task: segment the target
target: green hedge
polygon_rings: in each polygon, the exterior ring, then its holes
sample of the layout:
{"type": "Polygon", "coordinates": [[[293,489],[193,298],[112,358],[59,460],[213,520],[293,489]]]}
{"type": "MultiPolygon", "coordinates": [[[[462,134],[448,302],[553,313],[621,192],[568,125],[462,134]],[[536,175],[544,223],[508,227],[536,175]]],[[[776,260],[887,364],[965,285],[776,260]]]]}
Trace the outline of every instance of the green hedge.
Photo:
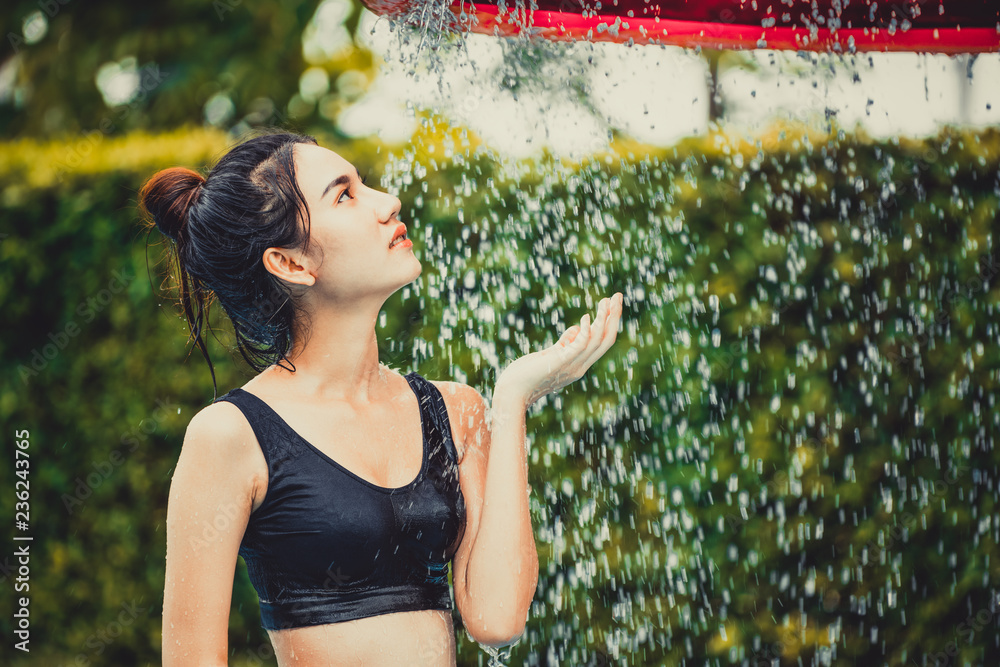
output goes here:
{"type": "MultiPolygon", "coordinates": [[[[833,128],[831,135],[780,127],[752,142],[715,134],[656,151],[629,145],[578,165],[545,158],[504,166],[471,139],[428,123],[411,147],[390,153],[371,144],[327,145],[398,189],[424,270],[417,283],[386,303],[382,361],[432,378],[468,381],[489,396],[499,367],[549,341],[605,294],[625,292],[625,322],[617,344],[582,381],[532,408],[530,420],[532,503],[542,572],[527,632],[513,651],[509,664],[883,664],[981,664],[1000,641],[992,599],[999,583],[997,498],[998,266],[1000,131],[945,132],[927,141],[876,141],[833,128]]],[[[91,142],[9,143],[0,148],[0,286],[7,323],[0,338],[4,376],[0,413],[8,429],[30,429],[32,651],[29,658],[4,645],[7,664],[159,664],[167,488],[187,423],[212,397],[210,377],[199,352],[186,356],[186,328],[162,283],[161,236],[142,233],[134,206],[139,185],[156,167],[210,162],[227,144],[225,135],[186,130],[91,142]]],[[[231,664],[274,664],[241,560],[230,622],[231,664]]],[[[214,320],[223,333],[210,343],[221,393],[249,379],[216,308],[214,320]]],[[[483,653],[459,629],[459,664],[478,665],[483,653]]],[[[2,635],[13,638],[12,607],[0,620],[2,635]]],[[[14,487],[13,465],[3,465],[3,488],[14,487]]],[[[13,493],[0,497],[5,516],[13,517],[13,493]]],[[[13,546],[13,519],[3,524],[13,546]]]]}

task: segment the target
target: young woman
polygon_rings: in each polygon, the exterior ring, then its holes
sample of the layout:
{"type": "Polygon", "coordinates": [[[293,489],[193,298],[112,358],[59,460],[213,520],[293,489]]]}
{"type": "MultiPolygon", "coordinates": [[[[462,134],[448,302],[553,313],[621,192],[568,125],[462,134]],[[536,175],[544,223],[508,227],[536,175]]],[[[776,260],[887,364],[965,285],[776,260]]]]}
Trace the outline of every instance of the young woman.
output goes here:
{"type": "Polygon", "coordinates": [[[141,189],[141,203],[158,228],[176,242],[181,301],[194,339],[208,359],[201,332],[205,308],[213,294],[232,321],[241,353],[259,374],[198,412],[189,423],[169,490],[162,644],[164,666],[226,666],[232,585],[238,554],[243,556],[260,601],[261,616],[280,665],[454,665],[456,659],[447,566],[451,562],[454,601],[471,638],[487,646],[509,645],[522,634],[537,582],[537,556],[529,513],[524,418],[528,405],[578,379],[615,342],[622,309],[622,294],[601,300],[592,323],[587,314],[552,346],[514,361],[498,377],[489,412],[482,396],[468,385],[400,374],[379,363],[375,323],[386,298],[421,274],[396,197],[366,186],[353,165],[307,136],[270,134],[239,143],[204,177],[180,166],[159,172],[141,189]]]}

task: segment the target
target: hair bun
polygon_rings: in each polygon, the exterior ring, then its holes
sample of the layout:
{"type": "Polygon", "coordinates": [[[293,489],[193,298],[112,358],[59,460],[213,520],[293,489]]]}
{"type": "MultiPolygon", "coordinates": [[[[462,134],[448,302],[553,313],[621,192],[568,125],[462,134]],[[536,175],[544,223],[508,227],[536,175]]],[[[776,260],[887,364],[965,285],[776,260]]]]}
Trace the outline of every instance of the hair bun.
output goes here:
{"type": "Polygon", "coordinates": [[[139,194],[141,206],[153,219],[161,232],[176,241],[187,220],[189,209],[195,203],[205,181],[204,177],[192,170],[184,167],[174,167],[158,171],[144,184],[139,194]]]}

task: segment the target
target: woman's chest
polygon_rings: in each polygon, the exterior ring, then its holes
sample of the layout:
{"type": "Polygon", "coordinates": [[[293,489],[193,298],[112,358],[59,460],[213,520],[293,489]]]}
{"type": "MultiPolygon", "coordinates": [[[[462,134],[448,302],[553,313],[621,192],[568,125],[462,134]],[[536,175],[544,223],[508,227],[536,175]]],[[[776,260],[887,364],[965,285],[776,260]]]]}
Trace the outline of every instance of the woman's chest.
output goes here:
{"type": "Polygon", "coordinates": [[[278,403],[275,411],[289,431],[303,441],[306,446],[352,475],[377,486],[391,489],[405,486],[413,480],[420,469],[425,453],[424,421],[414,399],[414,406],[392,405],[361,411],[330,407],[321,411],[310,408],[297,408],[291,403],[278,403]]]}
{"type": "Polygon", "coordinates": [[[275,570],[289,573],[300,582],[295,587],[335,584],[339,586],[364,586],[387,580],[440,579],[464,532],[465,506],[456,473],[445,457],[430,455],[413,481],[400,489],[379,489],[308,453],[274,463],[271,478],[272,488],[261,511],[252,514],[243,543],[268,561],[275,570]]]}

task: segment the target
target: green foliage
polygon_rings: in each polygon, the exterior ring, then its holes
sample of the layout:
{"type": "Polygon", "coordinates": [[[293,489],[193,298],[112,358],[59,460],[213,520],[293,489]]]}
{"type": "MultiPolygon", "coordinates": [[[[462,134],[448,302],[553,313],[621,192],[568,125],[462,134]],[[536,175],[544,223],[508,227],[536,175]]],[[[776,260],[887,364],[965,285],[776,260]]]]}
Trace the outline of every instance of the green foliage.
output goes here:
{"type": "MultiPolygon", "coordinates": [[[[173,128],[206,122],[206,105],[217,94],[223,107],[232,104],[228,115],[213,122],[227,128],[245,122],[248,126],[295,123],[312,131],[336,132],[331,113],[324,114],[315,101],[298,104],[290,115],[289,104],[299,91],[299,77],[310,64],[322,67],[334,81],[345,71],[360,70],[371,80],[374,61],[366,50],[353,48],[311,64],[305,57],[301,37],[320,3],[316,0],[283,0],[277,3],[260,0],[186,0],[138,5],[102,0],[24,0],[5,4],[0,16],[4,31],[3,60],[13,78],[11,89],[0,103],[0,128],[5,136],[56,137],[84,133],[118,134],[129,130],[173,128]],[[98,77],[122,71],[140,77],[138,90],[132,99],[108,106],[97,84],[98,77]],[[32,44],[24,39],[23,24],[31,19],[45,30],[32,44]]],[[[355,0],[344,0],[348,13],[343,26],[352,36],[358,25],[361,5],[355,0]]],[[[336,99],[327,100],[334,114],[343,105],[336,99]]]]}
{"type": "MultiPolygon", "coordinates": [[[[625,292],[625,320],[617,344],[582,381],[533,407],[529,421],[532,497],[541,573],[527,633],[513,651],[510,664],[761,664],[773,658],[790,665],[822,658],[837,664],[929,664],[954,641],[957,662],[983,663],[997,640],[995,624],[968,620],[988,607],[998,585],[996,398],[1000,367],[996,324],[1000,132],[944,133],[926,142],[876,142],[854,135],[774,134],[753,145],[715,134],[637,159],[635,146],[577,165],[545,158],[534,164],[502,165],[466,138],[431,129],[398,155],[382,155],[369,145],[323,142],[398,191],[424,270],[419,280],[386,304],[382,360],[402,370],[468,382],[489,397],[497,372],[517,355],[548,343],[606,294],[625,292]]],[[[57,180],[1,148],[0,286],[7,323],[0,338],[4,377],[0,416],[7,427],[31,430],[32,532],[32,617],[39,648],[27,661],[3,647],[4,664],[64,664],[81,654],[96,664],[158,665],[167,490],[186,424],[211,398],[211,378],[197,350],[188,356],[185,324],[161,288],[159,234],[147,238],[137,220],[135,192],[154,169],[175,164],[200,165],[224,148],[225,136],[181,132],[102,141],[57,180]],[[102,639],[126,609],[139,610],[115,638],[102,639]]],[[[242,562],[236,574],[229,640],[233,664],[273,664],[242,562]]],[[[250,379],[216,310],[220,340],[209,340],[221,393],[250,379]]],[[[477,664],[482,651],[459,629],[459,664],[477,664]]],[[[20,142],[16,154],[53,154],[59,144],[20,142]]],[[[10,614],[0,619],[0,633],[12,637],[10,614]]],[[[3,487],[13,489],[12,467],[4,466],[3,487]]],[[[12,494],[3,494],[4,517],[12,515],[12,494]]]]}

